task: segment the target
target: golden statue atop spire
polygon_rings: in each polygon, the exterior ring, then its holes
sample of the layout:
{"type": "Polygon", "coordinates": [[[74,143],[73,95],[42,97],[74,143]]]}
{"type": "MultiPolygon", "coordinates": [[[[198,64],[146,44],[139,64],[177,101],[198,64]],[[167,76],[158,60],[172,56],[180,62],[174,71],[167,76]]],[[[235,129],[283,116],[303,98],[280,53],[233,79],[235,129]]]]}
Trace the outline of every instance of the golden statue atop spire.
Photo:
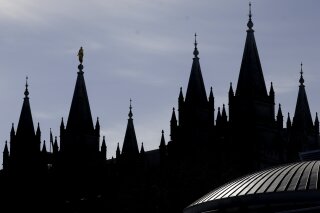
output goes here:
{"type": "Polygon", "coordinates": [[[78,52],[78,57],[81,64],[82,64],[83,60],[84,52],[82,47],[81,46],[78,52]]]}

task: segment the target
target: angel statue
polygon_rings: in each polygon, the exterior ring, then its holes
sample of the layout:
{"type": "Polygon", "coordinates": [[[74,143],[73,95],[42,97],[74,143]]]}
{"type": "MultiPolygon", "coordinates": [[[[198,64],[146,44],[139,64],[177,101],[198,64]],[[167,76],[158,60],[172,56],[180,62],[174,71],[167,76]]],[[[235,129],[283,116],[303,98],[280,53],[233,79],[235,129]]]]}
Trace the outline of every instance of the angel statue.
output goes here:
{"type": "Polygon", "coordinates": [[[81,47],[78,52],[78,57],[81,64],[82,64],[83,60],[84,52],[83,53],[83,48],[81,47]]]}

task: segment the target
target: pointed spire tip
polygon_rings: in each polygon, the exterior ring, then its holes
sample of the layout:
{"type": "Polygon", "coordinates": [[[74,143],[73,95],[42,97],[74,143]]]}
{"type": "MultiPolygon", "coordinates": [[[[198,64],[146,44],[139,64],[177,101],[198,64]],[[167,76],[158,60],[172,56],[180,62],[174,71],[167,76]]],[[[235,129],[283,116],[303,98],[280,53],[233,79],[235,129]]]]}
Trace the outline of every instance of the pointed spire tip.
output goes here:
{"type": "Polygon", "coordinates": [[[303,65],[301,61],[301,63],[300,66],[301,64],[300,76],[299,82],[302,86],[304,84],[303,71],[303,65]]]}
{"type": "Polygon", "coordinates": [[[249,20],[247,24],[247,27],[250,29],[248,30],[252,30],[253,24],[252,19],[251,6],[251,2],[249,2],[249,20]]]}
{"type": "Polygon", "coordinates": [[[28,76],[26,76],[26,80],[25,89],[25,93],[24,91],[25,98],[28,98],[29,93],[28,88],[29,84],[28,86],[28,76]]]}
{"type": "Polygon", "coordinates": [[[199,52],[197,48],[197,43],[198,45],[196,38],[197,38],[197,34],[195,32],[195,36],[194,34],[195,38],[194,47],[195,45],[193,53],[196,59],[197,57],[198,59],[199,52]]]}

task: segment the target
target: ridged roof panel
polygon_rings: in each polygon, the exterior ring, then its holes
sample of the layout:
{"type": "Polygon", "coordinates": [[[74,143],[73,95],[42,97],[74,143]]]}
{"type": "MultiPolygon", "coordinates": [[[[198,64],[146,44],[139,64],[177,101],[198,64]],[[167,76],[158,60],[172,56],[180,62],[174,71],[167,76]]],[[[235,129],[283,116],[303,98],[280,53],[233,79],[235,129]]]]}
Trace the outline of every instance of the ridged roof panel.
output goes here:
{"type": "Polygon", "coordinates": [[[199,199],[188,207],[211,201],[233,197],[237,197],[249,195],[260,194],[297,191],[318,190],[319,175],[319,171],[320,161],[307,161],[305,162],[300,162],[278,166],[258,172],[239,178],[220,187],[212,191],[206,195],[199,199]]]}

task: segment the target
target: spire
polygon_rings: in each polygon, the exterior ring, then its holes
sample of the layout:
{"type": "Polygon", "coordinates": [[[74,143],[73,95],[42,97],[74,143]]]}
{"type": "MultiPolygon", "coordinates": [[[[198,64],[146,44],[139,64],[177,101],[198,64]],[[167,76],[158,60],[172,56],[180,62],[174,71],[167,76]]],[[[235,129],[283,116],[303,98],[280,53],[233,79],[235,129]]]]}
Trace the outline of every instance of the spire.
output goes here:
{"type": "Polygon", "coordinates": [[[105,136],[103,136],[103,139],[101,147],[101,152],[103,160],[106,160],[106,155],[107,149],[105,140],[105,136]]]}
{"type": "Polygon", "coordinates": [[[96,125],[95,127],[96,131],[98,128],[100,131],[100,128],[99,117],[97,117],[96,125]]]}
{"type": "Polygon", "coordinates": [[[184,95],[183,97],[182,87],[180,87],[179,97],[179,101],[184,101],[184,95]]]}
{"type": "Polygon", "coordinates": [[[55,140],[53,146],[53,153],[58,153],[59,147],[58,146],[57,137],[55,137],[55,140]]]}
{"type": "Polygon", "coordinates": [[[197,40],[196,39],[197,35],[195,32],[195,40],[194,45],[195,47],[193,53],[196,59],[197,57],[198,59],[199,52],[197,48],[197,40]]]}
{"type": "Polygon", "coordinates": [[[269,92],[269,96],[270,96],[274,97],[275,93],[274,94],[273,84],[271,81],[270,91],[269,92]]]}
{"type": "Polygon", "coordinates": [[[214,103],[214,98],[213,94],[212,87],[210,87],[209,101],[209,103],[214,103]]]}
{"type": "Polygon", "coordinates": [[[77,78],[75,87],[72,101],[69,113],[69,115],[67,123],[67,128],[66,126],[67,131],[76,132],[78,133],[81,132],[85,134],[92,133],[94,128],[93,126],[93,122],[87,93],[84,76],[82,62],[81,51],[80,53],[79,60],[81,64],[78,65],[79,70],[77,78]]]}
{"type": "Polygon", "coordinates": [[[216,121],[216,125],[219,126],[221,125],[221,120],[222,118],[220,110],[220,107],[218,107],[218,111],[216,121]]]}
{"type": "Polygon", "coordinates": [[[38,121],[37,126],[36,134],[39,138],[41,135],[40,125],[38,121]]]}
{"type": "Polygon", "coordinates": [[[44,140],[43,142],[42,153],[47,153],[46,145],[46,141],[44,140]]]}
{"type": "Polygon", "coordinates": [[[171,126],[173,124],[177,125],[177,121],[175,113],[175,109],[173,106],[172,114],[170,122],[171,122],[171,126]]]}
{"type": "Polygon", "coordinates": [[[12,123],[12,127],[10,133],[11,138],[15,136],[14,123],[12,123]]]}
{"type": "Polygon", "coordinates": [[[99,117],[97,117],[97,119],[95,127],[95,134],[98,136],[100,136],[100,128],[99,117]]]}
{"type": "Polygon", "coordinates": [[[288,112],[287,123],[286,121],[287,125],[287,129],[290,129],[292,124],[290,117],[290,115],[288,112]]]}
{"type": "Polygon", "coordinates": [[[227,116],[225,108],[225,104],[223,104],[222,114],[221,117],[223,121],[223,122],[227,122],[227,116]]]}
{"type": "Polygon", "coordinates": [[[8,157],[9,153],[8,147],[7,144],[7,140],[5,143],[4,152],[3,150],[3,155],[7,155],[8,157]]]}
{"type": "Polygon", "coordinates": [[[229,92],[229,96],[234,96],[234,90],[233,92],[232,82],[230,82],[229,92]]]}
{"type": "Polygon", "coordinates": [[[295,112],[292,125],[297,128],[304,131],[305,130],[309,131],[312,129],[313,123],[308,101],[304,83],[302,67],[302,63],[301,64],[300,78],[299,81],[300,82],[298,95],[296,105],[295,112]]]}
{"type": "Polygon", "coordinates": [[[143,143],[142,141],[140,152],[140,154],[144,154],[145,152],[143,143]]]}
{"type": "MultiPolygon", "coordinates": [[[[195,43],[194,56],[190,75],[186,94],[185,102],[193,103],[195,105],[205,105],[207,102],[207,97],[203,79],[200,66],[198,55],[199,53],[197,47],[197,42],[195,38],[195,43]]],[[[196,39],[196,35],[195,33],[195,37],[196,39]]]]}
{"type": "Polygon", "coordinates": [[[172,141],[176,139],[176,135],[177,127],[178,123],[177,125],[177,120],[175,112],[175,108],[173,106],[172,114],[170,122],[170,137],[172,141]]]}
{"type": "Polygon", "coordinates": [[[127,156],[134,156],[139,154],[138,144],[137,141],[134,126],[132,116],[133,116],[132,111],[131,99],[130,98],[130,103],[129,112],[128,116],[129,116],[127,127],[123,144],[122,151],[122,155],[127,156]]]}
{"type": "Polygon", "coordinates": [[[236,93],[237,96],[242,96],[257,97],[266,98],[267,92],[262,69],[260,61],[257,47],[254,35],[254,30],[251,28],[253,27],[251,9],[251,2],[249,5],[249,20],[247,25],[249,29],[247,31],[247,35],[243,55],[237,86],[236,93]]]}
{"type": "Polygon", "coordinates": [[[6,171],[8,169],[9,163],[9,152],[7,144],[7,142],[6,140],[4,149],[3,154],[3,165],[2,163],[3,167],[3,171],[6,171]]]}
{"type": "Polygon", "coordinates": [[[119,143],[117,143],[116,156],[117,159],[119,159],[121,154],[119,146],[119,143]]]}
{"type": "Polygon", "coordinates": [[[316,111],[316,115],[314,125],[315,132],[318,137],[319,135],[319,125],[318,114],[316,111]]]}
{"type": "Polygon", "coordinates": [[[52,132],[50,127],[50,143],[49,148],[50,146],[49,151],[51,154],[51,147],[53,150],[54,144],[52,132]]]}
{"type": "Polygon", "coordinates": [[[160,147],[160,149],[166,146],[164,136],[164,130],[162,130],[161,133],[162,133],[161,138],[159,149],[160,147]]]}
{"type": "Polygon", "coordinates": [[[64,130],[65,127],[63,117],[61,119],[60,129],[64,130]]]}
{"type": "Polygon", "coordinates": [[[284,128],[283,127],[283,116],[281,108],[281,104],[279,104],[279,106],[277,116],[277,127],[280,129],[284,128]]]}
{"type": "Polygon", "coordinates": [[[17,129],[17,136],[21,137],[20,136],[25,138],[27,140],[32,138],[29,137],[34,137],[35,135],[34,125],[33,122],[30,105],[29,100],[28,81],[28,77],[26,77],[26,86],[24,94],[25,95],[21,112],[17,129]]]}

